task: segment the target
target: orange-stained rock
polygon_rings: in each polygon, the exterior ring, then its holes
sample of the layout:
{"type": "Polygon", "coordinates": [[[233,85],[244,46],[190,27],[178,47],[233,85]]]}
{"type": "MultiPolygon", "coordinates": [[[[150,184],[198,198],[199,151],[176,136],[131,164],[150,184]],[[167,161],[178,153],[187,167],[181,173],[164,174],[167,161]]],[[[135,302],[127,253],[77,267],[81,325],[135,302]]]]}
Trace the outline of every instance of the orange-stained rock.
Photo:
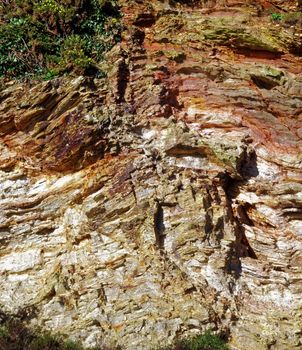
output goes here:
{"type": "Polygon", "coordinates": [[[80,339],[87,345],[104,344],[119,344],[130,350],[147,350],[159,344],[171,343],[175,337],[195,335],[210,327],[229,336],[230,348],[236,350],[299,350],[302,346],[302,123],[302,22],[287,13],[297,11],[295,1],[202,1],[187,5],[155,0],[150,2],[120,0],[125,28],[122,42],[113,48],[106,60],[107,77],[102,79],[85,77],[56,79],[49,82],[9,84],[0,94],[0,302],[7,313],[26,312],[30,323],[80,339]],[[271,11],[285,14],[283,21],[272,21],[271,11]]]}

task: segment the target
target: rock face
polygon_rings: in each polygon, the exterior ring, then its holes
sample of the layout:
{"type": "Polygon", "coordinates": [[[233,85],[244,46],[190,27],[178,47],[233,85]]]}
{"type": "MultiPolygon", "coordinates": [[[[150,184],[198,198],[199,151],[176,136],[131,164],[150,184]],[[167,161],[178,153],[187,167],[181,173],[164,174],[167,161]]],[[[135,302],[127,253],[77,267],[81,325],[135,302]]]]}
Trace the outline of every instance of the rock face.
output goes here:
{"type": "Polygon", "coordinates": [[[275,24],[269,14],[279,9],[295,11],[295,4],[288,1],[206,1],[184,5],[154,0],[150,2],[122,0],[121,4],[124,14],[125,30],[122,43],[114,48],[108,57],[108,77],[103,79],[83,78],[62,78],[42,83],[8,85],[0,94],[0,303],[6,312],[24,314],[31,323],[81,339],[86,344],[119,344],[130,350],[149,349],[158,344],[169,343],[176,337],[197,334],[209,327],[229,335],[230,348],[239,350],[302,349],[302,165],[301,148],[302,124],[302,33],[299,18],[289,15],[275,24]]]}

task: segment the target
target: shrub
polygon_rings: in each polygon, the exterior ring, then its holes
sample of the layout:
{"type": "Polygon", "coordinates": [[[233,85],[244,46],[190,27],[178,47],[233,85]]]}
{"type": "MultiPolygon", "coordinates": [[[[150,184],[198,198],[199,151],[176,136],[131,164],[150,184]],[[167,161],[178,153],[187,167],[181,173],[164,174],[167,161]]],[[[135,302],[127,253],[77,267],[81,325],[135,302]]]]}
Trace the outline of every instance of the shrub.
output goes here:
{"type": "Polygon", "coordinates": [[[92,66],[97,67],[97,62],[103,59],[104,53],[110,49],[115,43],[119,41],[121,28],[120,21],[120,13],[115,0],[7,0],[1,2],[0,9],[0,76],[18,77],[25,76],[43,75],[48,77],[73,71],[77,73],[85,74],[92,66]]]}
{"type": "Polygon", "coordinates": [[[94,63],[93,58],[89,57],[89,53],[86,47],[86,43],[84,39],[79,35],[69,35],[63,42],[61,46],[61,55],[60,64],[63,69],[77,70],[82,71],[90,67],[94,63]]]}

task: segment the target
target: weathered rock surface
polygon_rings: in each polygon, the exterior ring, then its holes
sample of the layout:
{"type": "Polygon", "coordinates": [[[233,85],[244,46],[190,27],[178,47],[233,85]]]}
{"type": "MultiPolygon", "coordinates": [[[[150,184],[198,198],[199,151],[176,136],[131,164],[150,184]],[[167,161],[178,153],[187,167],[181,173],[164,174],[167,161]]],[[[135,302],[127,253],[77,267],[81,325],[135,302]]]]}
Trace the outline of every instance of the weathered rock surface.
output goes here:
{"type": "Polygon", "coordinates": [[[117,343],[129,349],[148,349],[155,345],[170,342],[177,336],[193,335],[209,327],[230,335],[230,347],[237,350],[268,349],[289,350],[302,349],[302,155],[301,150],[302,122],[302,34],[300,23],[272,23],[269,13],[277,8],[296,7],[293,1],[234,1],[188,5],[172,5],[162,1],[143,2],[122,0],[125,28],[123,42],[112,50],[108,58],[108,78],[99,80],[90,78],[60,79],[38,84],[12,84],[0,93],[0,303],[6,312],[26,314],[31,323],[81,339],[88,345],[99,343],[117,343]]]}

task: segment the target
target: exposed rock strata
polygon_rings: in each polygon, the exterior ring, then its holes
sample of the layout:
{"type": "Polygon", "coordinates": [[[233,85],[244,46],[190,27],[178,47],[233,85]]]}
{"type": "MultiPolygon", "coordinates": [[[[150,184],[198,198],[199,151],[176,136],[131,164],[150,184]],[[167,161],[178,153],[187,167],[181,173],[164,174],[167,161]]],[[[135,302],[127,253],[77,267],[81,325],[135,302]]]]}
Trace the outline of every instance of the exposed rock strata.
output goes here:
{"type": "Polygon", "coordinates": [[[187,6],[173,6],[165,2],[122,1],[126,29],[123,42],[112,50],[108,59],[108,78],[100,80],[81,77],[73,80],[59,79],[31,86],[24,84],[7,86],[0,96],[0,209],[0,302],[8,313],[26,312],[32,323],[82,339],[87,344],[116,342],[130,349],[143,349],[211,327],[230,335],[230,346],[237,350],[266,349],[294,350],[302,348],[302,193],[301,176],[302,94],[301,29],[298,22],[292,27],[285,22],[278,26],[270,22],[269,9],[286,8],[289,2],[245,1],[187,6]]]}

